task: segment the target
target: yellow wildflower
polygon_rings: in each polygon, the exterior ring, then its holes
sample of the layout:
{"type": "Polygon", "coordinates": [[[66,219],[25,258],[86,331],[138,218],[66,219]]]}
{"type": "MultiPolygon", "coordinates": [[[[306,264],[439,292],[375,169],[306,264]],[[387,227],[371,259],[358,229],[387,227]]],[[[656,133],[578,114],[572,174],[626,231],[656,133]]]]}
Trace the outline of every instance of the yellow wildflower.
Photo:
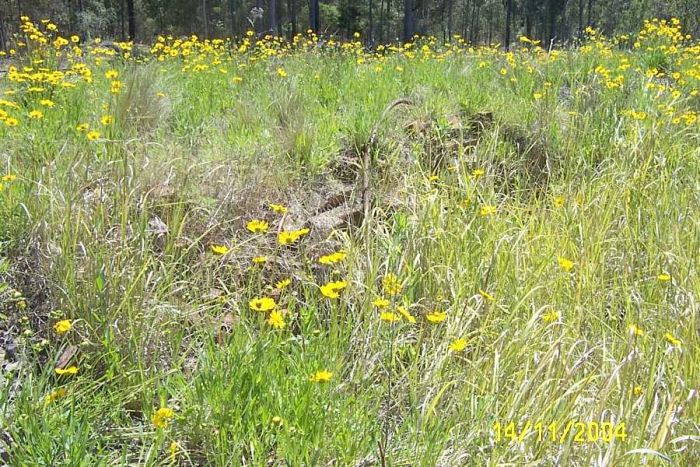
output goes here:
{"type": "Polygon", "coordinates": [[[487,217],[493,215],[497,212],[497,210],[496,206],[490,205],[484,205],[480,208],[479,214],[483,217],[487,217]]]}
{"type": "Polygon", "coordinates": [[[283,205],[279,204],[270,204],[269,206],[271,210],[278,214],[285,214],[288,212],[288,208],[283,205]]]}
{"type": "Polygon", "coordinates": [[[559,266],[562,270],[566,272],[570,272],[573,268],[575,264],[574,262],[564,257],[558,255],[557,259],[559,266]]]}
{"type": "Polygon", "coordinates": [[[282,418],[278,416],[274,416],[271,420],[271,423],[277,427],[278,427],[282,426],[284,422],[282,418]]]}
{"type": "Polygon", "coordinates": [[[675,347],[680,347],[681,345],[681,341],[675,337],[672,333],[668,332],[664,335],[664,337],[669,343],[670,344],[675,347]]]}
{"type": "Polygon", "coordinates": [[[290,285],[292,281],[291,280],[290,278],[286,278],[286,279],[281,280],[276,283],[275,286],[276,289],[280,290],[284,289],[290,285]]]}
{"type": "Polygon", "coordinates": [[[78,367],[74,366],[70,366],[70,367],[64,369],[58,368],[55,369],[55,373],[59,375],[74,375],[78,373],[78,367]]]}
{"type": "Polygon", "coordinates": [[[312,382],[319,383],[326,383],[330,381],[332,379],[333,373],[329,372],[325,370],[320,370],[322,371],[318,371],[312,375],[311,375],[310,379],[312,382]]]}
{"type": "Polygon", "coordinates": [[[283,329],[285,326],[285,322],[282,314],[278,311],[272,311],[267,321],[269,325],[276,329],[283,329]]]}
{"type": "Polygon", "coordinates": [[[453,342],[449,345],[448,349],[454,352],[460,352],[464,350],[466,348],[467,344],[467,340],[463,338],[459,338],[452,341],[453,342]]]}
{"type": "Polygon", "coordinates": [[[247,228],[250,232],[255,233],[263,233],[267,231],[270,225],[266,221],[254,219],[247,223],[247,228]]]}
{"type": "Polygon", "coordinates": [[[320,287],[321,292],[324,296],[328,298],[335,299],[339,298],[339,292],[347,287],[347,282],[343,280],[338,281],[330,282],[320,287]]]}
{"type": "Polygon", "coordinates": [[[68,391],[64,388],[60,388],[58,389],[53,391],[45,396],[45,404],[49,404],[65,396],[67,392],[68,391]]]}
{"type": "Polygon", "coordinates": [[[437,324],[442,322],[446,320],[447,314],[444,312],[438,311],[434,311],[425,316],[426,318],[430,323],[437,324]]]}
{"type": "Polygon", "coordinates": [[[153,414],[152,419],[153,424],[156,428],[161,429],[167,428],[168,424],[174,417],[174,411],[167,407],[161,407],[153,414]]]}
{"type": "Polygon", "coordinates": [[[63,334],[68,332],[72,329],[72,325],[71,321],[66,319],[67,320],[61,320],[55,323],[54,325],[54,329],[57,334],[63,334]]]}
{"type": "Polygon", "coordinates": [[[400,305],[396,307],[396,311],[398,311],[401,316],[407,321],[412,324],[416,323],[416,320],[414,316],[408,311],[406,307],[400,305]]]}
{"type": "Polygon", "coordinates": [[[227,246],[221,245],[211,245],[211,249],[214,254],[220,255],[224,255],[228,254],[231,250],[227,246]]]}
{"type": "Polygon", "coordinates": [[[559,312],[555,310],[550,310],[542,316],[542,320],[546,323],[552,323],[558,321],[558,320],[560,316],[559,312]]]}
{"type": "Polygon", "coordinates": [[[398,279],[396,275],[392,273],[387,273],[382,279],[382,285],[384,292],[390,296],[394,296],[399,294],[401,292],[402,286],[398,279]]]}
{"type": "Polygon", "coordinates": [[[378,298],[377,298],[372,302],[373,306],[374,306],[381,309],[386,308],[390,305],[390,301],[387,299],[380,297],[378,298]]]}
{"type": "Polygon", "coordinates": [[[249,301],[249,306],[252,310],[256,311],[265,312],[273,310],[276,306],[276,302],[273,298],[265,297],[259,297],[253,299],[249,301]]]}
{"type": "Polygon", "coordinates": [[[346,253],[342,251],[339,251],[334,253],[320,257],[319,262],[321,264],[327,265],[337,263],[343,261],[346,257],[346,253]]]}
{"type": "Polygon", "coordinates": [[[484,299],[489,302],[493,302],[495,299],[493,295],[486,291],[480,288],[479,293],[482,297],[484,299]]]}
{"type": "Polygon", "coordinates": [[[400,320],[400,316],[395,313],[391,312],[381,312],[380,315],[380,320],[384,321],[385,322],[392,323],[400,320]]]}
{"type": "Polygon", "coordinates": [[[289,245],[295,243],[302,236],[308,234],[310,230],[307,228],[303,228],[298,230],[292,231],[285,231],[279,232],[278,237],[278,243],[281,245],[289,245]]]}

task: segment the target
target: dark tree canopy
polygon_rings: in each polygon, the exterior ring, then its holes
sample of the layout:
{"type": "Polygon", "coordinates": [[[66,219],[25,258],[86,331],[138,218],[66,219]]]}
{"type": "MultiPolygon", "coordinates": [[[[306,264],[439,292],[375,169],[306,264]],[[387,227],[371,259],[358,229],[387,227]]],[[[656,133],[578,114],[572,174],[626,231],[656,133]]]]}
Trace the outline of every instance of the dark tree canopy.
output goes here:
{"type": "Polygon", "coordinates": [[[415,34],[433,35],[445,40],[456,34],[475,43],[499,43],[506,46],[523,34],[548,46],[565,43],[580,36],[587,26],[599,27],[604,34],[627,33],[639,30],[644,19],[677,17],[682,20],[688,32],[695,35],[700,31],[700,11],[695,0],[669,0],[665,2],[650,2],[643,0],[326,0],[32,0],[6,0],[0,4],[0,44],[6,44],[17,29],[19,15],[28,15],[35,19],[49,18],[60,25],[63,30],[87,35],[149,42],[157,33],[196,34],[209,38],[241,35],[253,27],[258,32],[291,36],[309,29],[322,34],[333,34],[347,39],[358,31],[368,43],[408,40],[415,34]]]}

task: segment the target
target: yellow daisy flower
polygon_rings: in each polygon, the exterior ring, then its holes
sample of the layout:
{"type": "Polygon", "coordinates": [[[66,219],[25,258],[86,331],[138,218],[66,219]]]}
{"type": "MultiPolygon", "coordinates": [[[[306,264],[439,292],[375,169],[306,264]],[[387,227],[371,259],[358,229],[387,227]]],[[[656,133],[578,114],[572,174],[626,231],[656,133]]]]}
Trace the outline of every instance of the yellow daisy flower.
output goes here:
{"type": "Polygon", "coordinates": [[[265,312],[273,310],[276,306],[276,302],[273,298],[265,297],[259,297],[253,299],[249,301],[249,306],[252,310],[256,311],[265,312]]]}

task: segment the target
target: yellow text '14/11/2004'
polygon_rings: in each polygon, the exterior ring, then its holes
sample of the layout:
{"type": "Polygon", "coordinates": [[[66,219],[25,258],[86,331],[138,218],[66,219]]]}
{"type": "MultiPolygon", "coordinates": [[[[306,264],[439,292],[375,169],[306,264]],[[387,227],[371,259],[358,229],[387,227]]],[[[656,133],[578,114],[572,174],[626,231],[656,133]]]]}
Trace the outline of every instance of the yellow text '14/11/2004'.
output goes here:
{"type": "Polygon", "coordinates": [[[609,443],[614,440],[625,441],[627,437],[625,422],[616,423],[610,422],[599,422],[591,421],[587,422],[574,420],[570,420],[566,422],[554,422],[548,423],[539,421],[534,423],[529,420],[519,426],[512,422],[503,423],[498,420],[492,427],[492,432],[496,442],[522,442],[529,440],[540,442],[557,442],[562,444],[568,442],[571,437],[574,443],[589,443],[604,442],[609,443]]]}

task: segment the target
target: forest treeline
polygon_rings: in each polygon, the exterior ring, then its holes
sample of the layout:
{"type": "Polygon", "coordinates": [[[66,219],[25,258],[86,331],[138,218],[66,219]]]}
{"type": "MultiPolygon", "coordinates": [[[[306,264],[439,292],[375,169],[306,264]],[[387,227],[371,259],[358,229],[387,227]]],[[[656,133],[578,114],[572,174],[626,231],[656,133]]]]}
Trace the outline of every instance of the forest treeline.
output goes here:
{"type": "Polygon", "coordinates": [[[4,48],[18,30],[19,17],[27,15],[34,19],[49,18],[63,30],[88,36],[148,42],[158,33],[196,34],[204,38],[239,37],[251,28],[261,35],[272,34],[289,37],[310,29],[321,34],[349,38],[358,32],[368,45],[402,40],[407,41],[415,34],[435,36],[442,40],[458,35],[472,43],[510,44],[523,35],[549,45],[563,44],[580,37],[587,26],[599,29],[606,35],[637,32],[646,18],[680,17],[688,33],[696,35],[700,27],[700,7],[697,0],[0,0],[0,43],[4,48]]]}

